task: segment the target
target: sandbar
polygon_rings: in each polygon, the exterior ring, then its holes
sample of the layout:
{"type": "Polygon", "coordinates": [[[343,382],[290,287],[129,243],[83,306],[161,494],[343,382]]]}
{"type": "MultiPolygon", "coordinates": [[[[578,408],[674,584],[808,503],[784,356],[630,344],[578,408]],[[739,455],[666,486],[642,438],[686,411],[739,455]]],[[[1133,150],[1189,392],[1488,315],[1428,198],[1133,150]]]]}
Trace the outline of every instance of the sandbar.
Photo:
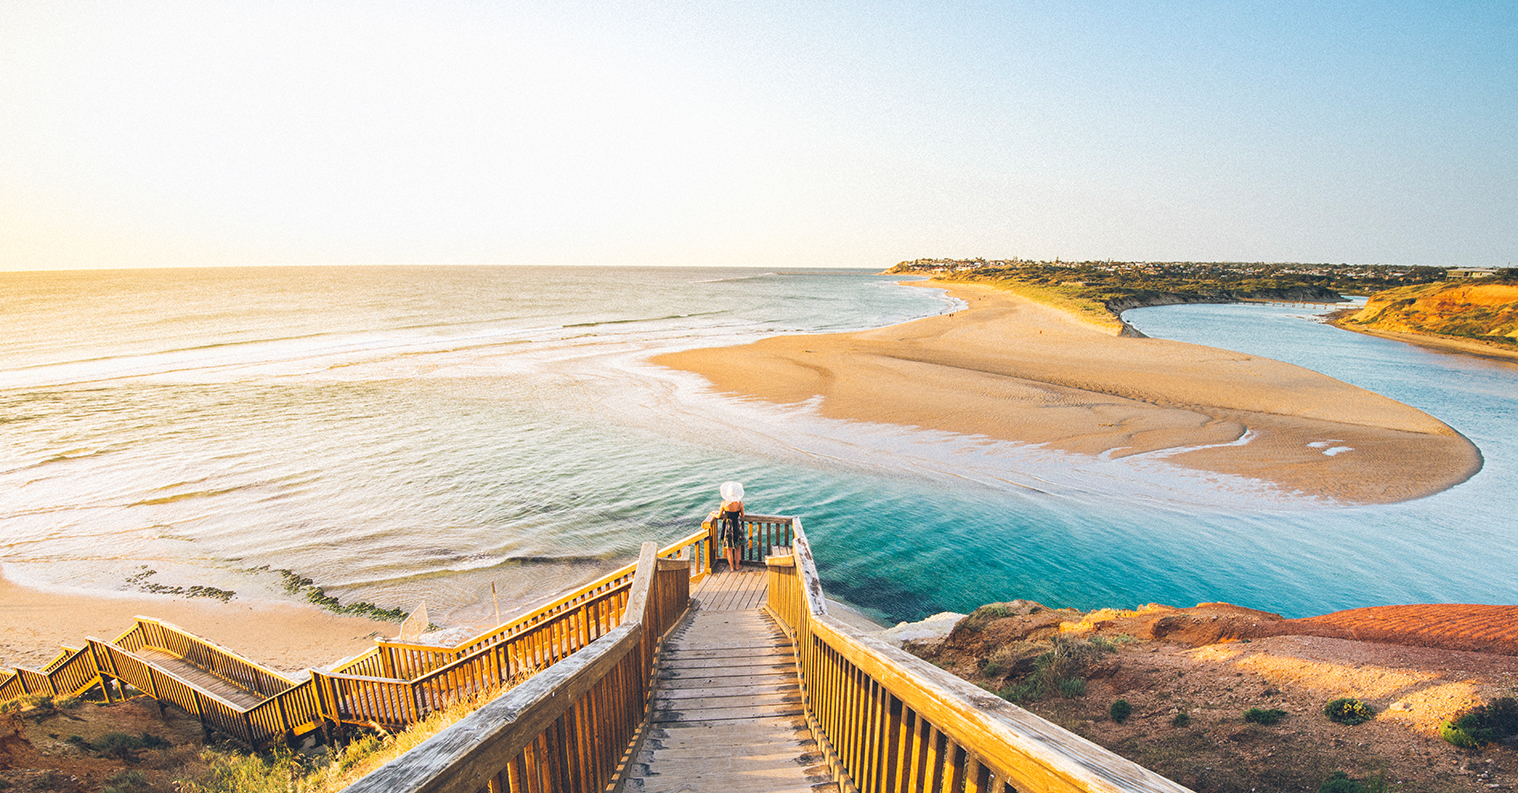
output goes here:
{"type": "Polygon", "coordinates": [[[946,290],[967,304],[963,311],[856,333],[775,337],[737,347],[697,349],[655,356],[655,364],[702,375],[721,393],[793,405],[821,397],[816,409],[826,418],[894,424],[1039,445],[1068,452],[1114,458],[1169,449],[1168,463],[1192,469],[1236,475],[1272,484],[1284,492],[1348,503],[1393,503],[1437,493],[1464,481],[1481,469],[1481,453],[1469,440],[1436,418],[1410,406],[1298,366],[1246,354],[1161,339],[1120,337],[1058,310],[986,285],[918,282],[946,290]]]}
{"type": "Polygon", "coordinates": [[[284,673],[297,674],[311,668],[323,669],[374,646],[374,636],[394,636],[400,631],[397,624],[334,614],[297,603],[220,601],[130,594],[102,595],[51,592],[28,587],[0,578],[0,677],[17,665],[36,669],[56,655],[62,646],[80,648],[88,637],[110,641],[131,627],[135,615],[152,616],[219,644],[247,658],[284,673]]]}

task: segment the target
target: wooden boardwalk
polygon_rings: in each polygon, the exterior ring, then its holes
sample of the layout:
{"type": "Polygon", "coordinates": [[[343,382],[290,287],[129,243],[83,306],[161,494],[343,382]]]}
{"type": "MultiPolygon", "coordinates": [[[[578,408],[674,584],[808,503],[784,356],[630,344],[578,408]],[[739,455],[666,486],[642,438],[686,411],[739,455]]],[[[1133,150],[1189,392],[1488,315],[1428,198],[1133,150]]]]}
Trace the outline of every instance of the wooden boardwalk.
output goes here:
{"type": "Polygon", "coordinates": [[[171,653],[153,648],[142,648],[132,654],[177,677],[244,709],[250,709],[264,700],[264,696],[251,692],[240,686],[200,668],[171,653]]]}
{"type": "Polygon", "coordinates": [[[804,719],[792,643],[759,608],[764,602],[765,572],[755,567],[708,576],[692,592],[692,610],[670,638],[659,666],[648,731],[623,789],[629,793],[681,793],[687,791],[720,791],[724,793],[837,792],[837,788],[804,719]]]}

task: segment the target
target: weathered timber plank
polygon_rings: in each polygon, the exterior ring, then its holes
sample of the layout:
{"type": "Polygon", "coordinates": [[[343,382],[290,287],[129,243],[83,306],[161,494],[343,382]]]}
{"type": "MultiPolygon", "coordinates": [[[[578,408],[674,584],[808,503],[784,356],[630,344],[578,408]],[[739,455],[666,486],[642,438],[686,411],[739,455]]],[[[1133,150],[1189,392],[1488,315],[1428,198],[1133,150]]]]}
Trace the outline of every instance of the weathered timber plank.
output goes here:
{"type": "Polygon", "coordinates": [[[717,647],[671,647],[672,652],[678,652],[681,659],[708,658],[740,658],[751,655],[764,656],[788,656],[795,659],[795,649],[787,644],[767,643],[763,644],[745,644],[741,646],[717,647]]]}
{"type": "Polygon", "coordinates": [[[656,699],[717,698],[755,694],[782,692],[799,692],[799,686],[792,680],[784,680],[779,682],[764,684],[749,684],[709,687],[669,687],[660,689],[656,699]]]}
{"type": "Polygon", "coordinates": [[[705,658],[690,658],[678,657],[670,661],[665,668],[673,670],[706,669],[736,669],[777,668],[783,672],[786,665],[794,663],[794,657],[777,654],[768,654],[761,656],[740,656],[705,658]]]}
{"type": "Polygon", "coordinates": [[[821,763],[823,759],[822,755],[816,751],[802,755],[797,755],[797,747],[784,745],[767,745],[749,750],[728,748],[725,752],[708,747],[692,747],[676,749],[666,747],[658,750],[660,759],[666,761],[706,761],[714,757],[730,758],[741,763],[750,763],[758,767],[770,763],[777,765],[786,764],[800,764],[804,767],[821,763]]]}
{"type": "Polygon", "coordinates": [[[659,671],[659,679],[690,678],[702,678],[706,676],[713,678],[741,678],[752,675],[783,675],[793,667],[788,667],[784,664],[766,664],[749,667],[702,667],[668,668],[659,671]]]}
{"type": "Polygon", "coordinates": [[[779,645],[778,638],[770,642],[764,642],[762,637],[751,634],[727,638],[729,645],[689,646],[674,645],[668,647],[671,657],[687,659],[707,657],[724,654],[731,655],[739,655],[770,651],[778,651],[790,653],[795,649],[790,645],[779,645]],[[733,646],[740,643],[751,645],[747,647],[733,646]]]}
{"type": "Polygon", "coordinates": [[[803,711],[799,701],[790,705],[702,709],[657,711],[650,715],[653,723],[688,723],[732,721],[764,716],[787,715],[802,715],[803,711]]]}
{"type": "Polygon", "coordinates": [[[763,601],[763,572],[715,577],[699,608],[673,638],[661,663],[650,711],[650,727],[624,789],[628,793],[715,791],[722,793],[834,793],[837,789],[804,717],[792,641],[755,607],[763,601]]]}
{"type": "Polygon", "coordinates": [[[210,673],[170,653],[150,648],[143,648],[131,654],[153,665],[245,709],[249,709],[262,702],[264,698],[220,677],[210,673]]]}
{"type": "Polygon", "coordinates": [[[735,695],[730,697],[716,698],[669,700],[656,700],[653,706],[655,710],[666,711],[688,710],[719,710],[733,708],[743,708],[786,705],[800,702],[800,690],[789,692],[778,692],[762,694],[735,695]]]}

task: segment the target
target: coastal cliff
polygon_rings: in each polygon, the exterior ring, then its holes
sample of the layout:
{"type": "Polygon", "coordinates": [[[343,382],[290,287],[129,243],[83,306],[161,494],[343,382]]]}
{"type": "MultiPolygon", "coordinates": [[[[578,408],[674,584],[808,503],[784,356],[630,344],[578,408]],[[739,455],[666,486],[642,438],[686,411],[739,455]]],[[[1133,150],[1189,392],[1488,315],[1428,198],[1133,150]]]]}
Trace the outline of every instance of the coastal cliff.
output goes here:
{"type": "Polygon", "coordinates": [[[1257,301],[1316,303],[1332,303],[1347,302],[1347,298],[1327,287],[1303,285],[1283,288],[1261,289],[1245,291],[1217,290],[1174,292],[1140,291],[1104,303],[1108,310],[1117,315],[1134,308],[1184,304],[1218,304],[1257,301]]]}
{"type": "Polygon", "coordinates": [[[1518,672],[1518,607],[1439,604],[1361,608],[1301,619],[1223,603],[1204,603],[1188,609],[1152,604],[1131,610],[1050,608],[1030,600],[985,604],[937,635],[906,641],[906,650],[1200,793],[1245,793],[1249,791],[1377,791],[1377,779],[1406,790],[1479,791],[1510,787],[1518,774],[1518,708],[1511,683],[1518,672]],[[1495,714],[1498,728],[1483,736],[1481,749],[1463,748],[1447,727],[1471,714],[1495,714]],[[1336,718],[1329,712],[1333,703],[1358,702],[1353,718],[1336,718]],[[1338,771],[1351,778],[1328,788],[1338,771]]]}
{"type": "MultiPolygon", "coordinates": [[[[1106,309],[1121,320],[1121,314],[1127,310],[1145,307],[1190,304],[1224,304],[1257,301],[1300,303],[1340,303],[1348,300],[1335,290],[1320,286],[1300,285],[1282,288],[1259,289],[1247,291],[1215,290],[1184,292],[1170,292],[1140,291],[1105,302],[1106,309]]],[[[1142,333],[1123,320],[1123,328],[1120,335],[1127,337],[1145,337],[1142,333]]]]}
{"type": "Polygon", "coordinates": [[[1352,315],[1339,319],[1336,324],[1345,329],[1415,334],[1443,338],[1475,340],[1518,351],[1518,270],[1507,270],[1505,276],[1477,281],[1445,282],[1396,288],[1373,295],[1364,308],[1352,315]]]}

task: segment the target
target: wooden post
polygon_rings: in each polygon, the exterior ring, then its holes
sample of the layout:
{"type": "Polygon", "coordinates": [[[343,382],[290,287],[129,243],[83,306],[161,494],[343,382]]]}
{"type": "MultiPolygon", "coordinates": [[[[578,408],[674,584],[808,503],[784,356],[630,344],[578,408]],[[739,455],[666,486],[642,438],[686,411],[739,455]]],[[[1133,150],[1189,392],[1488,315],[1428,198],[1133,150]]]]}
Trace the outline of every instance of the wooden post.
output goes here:
{"type": "Polygon", "coordinates": [[[706,568],[708,573],[715,571],[717,562],[720,557],[719,522],[714,513],[702,525],[708,532],[708,548],[706,568]]]}

